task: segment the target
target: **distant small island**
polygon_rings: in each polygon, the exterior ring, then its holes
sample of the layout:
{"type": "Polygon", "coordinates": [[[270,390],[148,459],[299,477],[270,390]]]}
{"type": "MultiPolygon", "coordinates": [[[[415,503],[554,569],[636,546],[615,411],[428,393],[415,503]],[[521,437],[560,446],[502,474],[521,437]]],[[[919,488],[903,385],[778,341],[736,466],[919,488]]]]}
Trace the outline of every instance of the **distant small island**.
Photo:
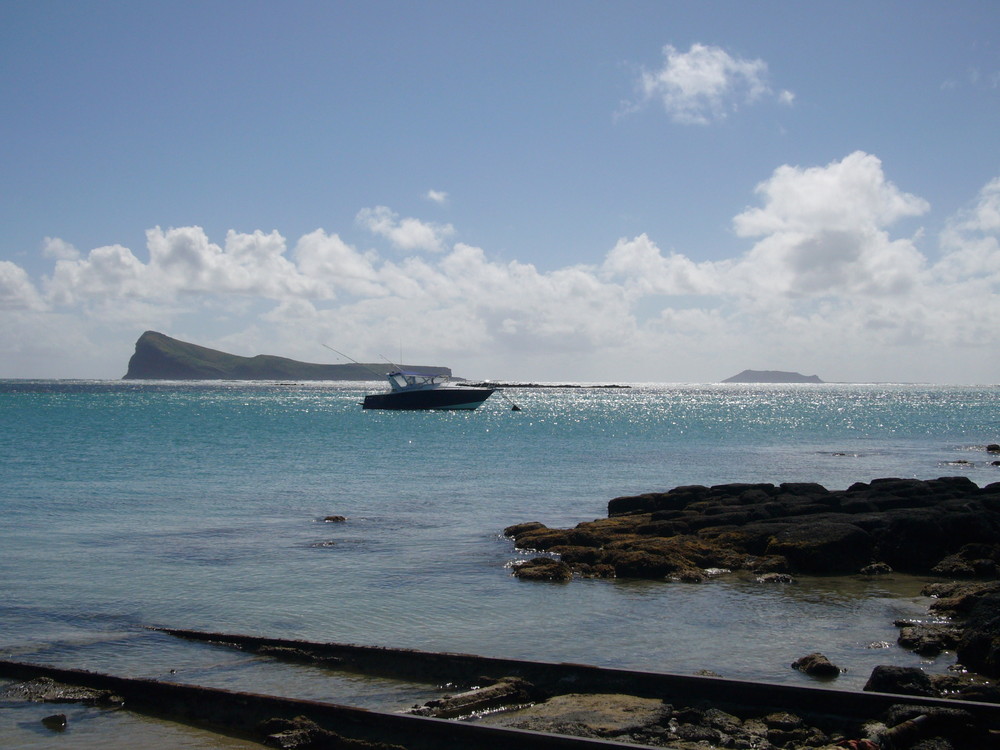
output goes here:
{"type": "Polygon", "coordinates": [[[775,371],[767,370],[762,371],[748,369],[722,381],[724,383],[824,383],[817,375],[806,376],[796,372],[775,371]]]}
{"type": "MultiPolygon", "coordinates": [[[[139,338],[123,379],[202,380],[340,380],[355,381],[368,380],[386,375],[394,366],[388,363],[350,364],[313,364],[271,355],[239,356],[178,340],[154,331],[146,331],[139,338]]],[[[406,365],[406,370],[451,376],[451,368],[434,366],[406,365]]]]}

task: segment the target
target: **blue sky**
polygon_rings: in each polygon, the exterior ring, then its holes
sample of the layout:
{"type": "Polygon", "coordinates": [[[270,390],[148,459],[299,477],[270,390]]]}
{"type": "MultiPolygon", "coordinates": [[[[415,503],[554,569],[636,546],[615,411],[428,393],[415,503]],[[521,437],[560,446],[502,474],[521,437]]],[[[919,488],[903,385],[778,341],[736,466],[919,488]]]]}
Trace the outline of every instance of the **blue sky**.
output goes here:
{"type": "Polygon", "coordinates": [[[323,342],[370,362],[402,352],[407,362],[450,365],[460,375],[509,379],[700,382],[720,380],[745,368],[794,370],[845,381],[999,382],[1000,346],[1000,5],[995,2],[508,2],[25,2],[6,0],[0,12],[0,377],[121,377],[138,336],[147,329],[240,354],[270,353],[311,361],[334,361],[323,342]]]}

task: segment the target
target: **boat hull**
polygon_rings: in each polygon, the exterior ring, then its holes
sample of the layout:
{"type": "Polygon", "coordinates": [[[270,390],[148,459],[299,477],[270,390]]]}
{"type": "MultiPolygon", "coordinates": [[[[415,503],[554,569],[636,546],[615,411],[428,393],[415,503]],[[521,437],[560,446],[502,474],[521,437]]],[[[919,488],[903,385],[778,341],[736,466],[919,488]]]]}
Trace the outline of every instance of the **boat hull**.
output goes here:
{"type": "Polygon", "coordinates": [[[403,391],[366,395],[362,404],[364,409],[410,410],[440,410],[475,409],[493,393],[495,389],[481,388],[434,388],[423,390],[403,391]]]}

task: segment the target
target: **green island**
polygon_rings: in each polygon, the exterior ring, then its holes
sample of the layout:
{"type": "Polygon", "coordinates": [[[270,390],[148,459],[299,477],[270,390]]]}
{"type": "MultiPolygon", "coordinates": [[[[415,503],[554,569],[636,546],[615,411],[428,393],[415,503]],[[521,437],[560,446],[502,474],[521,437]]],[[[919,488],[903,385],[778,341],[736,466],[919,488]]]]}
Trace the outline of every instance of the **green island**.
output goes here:
{"type": "MultiPolygon", "coordinates": [[[[247,357],[231,354],[175,339],[155,331],[146,331],[139,338],[123,379],[204,380],[320,380],[364,381],[384,377],[395,365],[388,363],[320,364],[303,362],[272,355],[261,355],[247,357]]],[[[451,375],[450,367],[407,365],[405,369],[423,373],[451,375]]]]}

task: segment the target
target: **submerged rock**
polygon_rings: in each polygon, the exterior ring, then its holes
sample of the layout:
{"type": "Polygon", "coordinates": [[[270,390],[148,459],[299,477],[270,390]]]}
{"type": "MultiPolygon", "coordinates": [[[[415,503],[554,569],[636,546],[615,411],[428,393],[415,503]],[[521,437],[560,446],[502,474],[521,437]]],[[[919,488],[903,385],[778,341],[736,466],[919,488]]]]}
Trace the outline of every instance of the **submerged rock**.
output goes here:
{"type": "Polygon", "coordinates": [[[60,732],[65,730],[67,726],[67,718],[65,714],[61,713],[45,717],[40,721],[46,728],[52,731],[60,732]]]}
{"type": "Polygon", "coordinates": [[[812,653],[799,659],[792,663],[792,668],[814,677],[830,679],[838,677],[841,673],[841,669],[830,662],[826,656],[820,653],[812,653]]]}
{"type": "Polygon", "coordinates": [[[513,567],[514,576],[524,580],[549,581],[569,581],[572,577],[572,569],[564,562],[550,558],[541,557],[528,560],[513,567]]]}
{"type": "Polygon", "coordinates": [[[923,656],[935,656],[946,650],[954,649],[958,644],[962,629],[952,624],[926,623],[898,623],[896,624],[901,628],[898,640],[899,645],[916,653],[923,656]]]}

